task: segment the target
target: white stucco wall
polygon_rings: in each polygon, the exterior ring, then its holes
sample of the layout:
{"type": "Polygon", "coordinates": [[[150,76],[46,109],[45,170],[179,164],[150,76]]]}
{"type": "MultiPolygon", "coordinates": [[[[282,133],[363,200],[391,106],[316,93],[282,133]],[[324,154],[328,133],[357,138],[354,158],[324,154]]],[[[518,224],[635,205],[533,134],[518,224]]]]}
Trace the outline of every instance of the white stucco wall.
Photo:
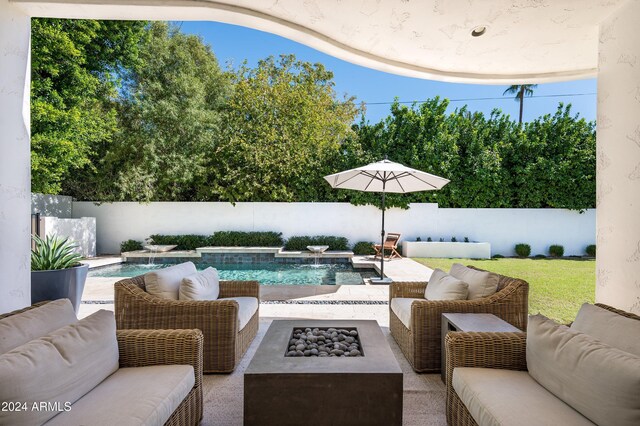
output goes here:
{"type": "Polygon", "coordinates": [[[52,216],[60,218],[71,218],[72,214],[72,202],[73,198],[71,196],[43,194],[37,193],[31,193],[31,214],[39,213],[43,216],[52,216]]]}
{"type": "MultiPolygon", "coordinates": [[[[97,253],[117,253],[121,242],[128,239],[143,240],[153,234],[209,234],[219,230],[258,231],[281,231],[285,238],[295,235],[344,235],[353,243],[360,241],[378,241],[380,237],[380,210],[371,206],[355,206],[345,203],[237,203],[235,207],[228,203],[116,203],[97,205],[90,202],[73,202],[73,217],[95,217],[97,225],[97,253]]],[[[467,237],[473,241],[491,242],[493,254],[513,255],[515,243],[529,243],[533,254],[546,253],[550,244],[564,244],[566,255],[583,255],[586,245],[595,243],[595,210],[590,210],[582,214],[573,211],[550,209],[441,209],[435,204],[413,204],[409,210],[391,209],[386,212],[386,231],[403,233],[403,239],[430,238],[436,241],[441,237],[448,241],[454,236],[460,241],[467,237]]]]}
{"type": "Polygon", "coordinates": [[[18,10],[6,0],[0,0],[0,313],[30,305],[30,219],[29,215],[31,198],[30,193],[29,87],[30,83],[30,21],[28,16],[18,10]]]}
{"type": "Polygon", "coordinates": [[[640,313],[640,35],[638,28],[640,13],[640,1],[628,1],[625,6],[607,19],[600,29],[598,94],[597,165],[597,201],[598,205],[597,230],[598,247],[596,301],[628,311],[640,313]]]}
{"type": "Polygon", "coordinates": [[[72,242],[78,246],[75,251],[79,253],[84,257],[96,257],[96,219],[93,217],[85,217],[72,219],[53,217],[43,217],[43,233],[48,236],[53,235],[63,238],[67,238],[72,242]]]}

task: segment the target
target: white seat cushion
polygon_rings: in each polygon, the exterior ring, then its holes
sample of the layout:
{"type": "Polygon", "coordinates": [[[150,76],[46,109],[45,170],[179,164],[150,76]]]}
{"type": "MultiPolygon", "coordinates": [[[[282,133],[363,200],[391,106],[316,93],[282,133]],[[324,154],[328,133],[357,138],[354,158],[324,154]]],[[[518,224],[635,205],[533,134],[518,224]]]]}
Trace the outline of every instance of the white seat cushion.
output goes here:
{"type": "Polygon", "coordinates": [[[640,426],[640,357],[607,345],[588,335],[567,328],[541,315],[536,315],[529,318],[527,331],[526,356],[529,373],[534,379],[552,393],[586,417],[598,424],[609,424],[619,426],[640,426]]]}
{"type": "Polygon", "coordinates": [[[460,280],[468,283],[468,299],[470,300],[482,298],[490,296],[496,293],[499,281],[499,276],[494,273],[486,271],[480,271],[469,268],[461,264],[457,263],[452,265],[449,274],[460,280]]]}
{"type": "Polygon", "coordinates": [[[72,305],[69,299],[59,299],[21,313],[10,316],[0,320],[0,354],[7,352],[34,339],[41,337],[70,324],[78,322],[72,305]]]}
{"type": "Polygon", "coordinates": [[[179,300],[216,300],[219,295],[219,277],[217,269],[209,267],[203,271],[184,277],[180,285],[179,292],[179,300]]]}
{"type": "Polygon", "coordinates": [[[467,283],[452,276],[439,269],[435,269],[430,278],[425,290],[425,298],[428,300],[466,300],[469,292],[467,283]]]}
{"type": "Polygon", "coordinates": [[[179,290],[182,279],[197,272],[195,265],[191,262],[184,263],[161,269],[150,272],[144,275],[145,288],[148,293],[162,298],[175,300],[179,300],[179,290]]]}
{"type": "Polygon", "coordinates": [[[163,425],[184,399],[194,386],[195,380],[193,367],[189,365],[160,365],[134,368],[122,368],[115,372],[82,398],[72,405],[71,410],[57,415],[46,424],[50,426],[66,426],[81,425],[104,426],[117,425],[121,426],[148,425],[163,425]]]}
{"type": "MultiPolygon", "coordinates": [[[[85,395],[106,378],[119,368],[119,354],[115,331],[116,326],[113,312],[101,310],[86,318],[57,330],[45,336],[31,341],[0,356],[0,401],[25,401],[31,407],[33,403],[53,403],[62,406],[66,403],[73,403],[85,395]]],[[[0,411],[0,424],[26,425],[33,424],[42,424],[59,412],[55,410],[0,411]]]]}
{"type": "Polygon", "coordinates": [[[640,357],[640,320],[632,318],[625,317],[603,308],[586,303],[583,304],[570,328],[576,331],[581,332],[595,338],[608,345],[633,354],[640,357]]]}
{"type": "Polygon", "coordinates": [[[476,422],[481,426],[499,426],[507,425],[530,426],[552,426],[565,425],[578,426],[587,425],[592,426],[593,423],[556,397],[539,384],[525,371],[477,368],[454,368],[452,383],[454,390],[476,422]]]}
{"type": "Polygon", "coordinates": [[[231,297],[229,298],[222,298],[217,300],[233,300],[237,302],[239,306],[238,317],[239,322],[239,326],[238,330],[242,330],[246,326],[253,316],[258,309],[259,303],[258,299],[254,297],[231,297]]]}
{"type": "Polygon", "coordinates": [[[404,324],[407,329],[411,329],[410,325],[411,323],[411,306],[414,301],[424,300],[426,299],[412,298],[393,298],[390,305],[391,309],[398,318],[404,324]]]}

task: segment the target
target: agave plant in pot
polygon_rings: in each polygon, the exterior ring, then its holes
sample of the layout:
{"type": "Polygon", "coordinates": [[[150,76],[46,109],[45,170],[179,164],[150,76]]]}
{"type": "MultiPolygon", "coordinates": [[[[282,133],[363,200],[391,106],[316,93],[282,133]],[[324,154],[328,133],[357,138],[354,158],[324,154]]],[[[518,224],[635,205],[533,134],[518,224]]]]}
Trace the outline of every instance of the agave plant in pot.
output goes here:
{"type": "Polygon", "coordinates": [[[82,256],[74,251],[77,246],[69,242],[67,238],[61,238],[54,236],[48,236],[43,239],[34,235],[35,247],[31,253],[31,304],[43,301],[64,298],[70,299],[76,312],[78,311],[88,271],[88,265],[79,263],[82,256]]]}

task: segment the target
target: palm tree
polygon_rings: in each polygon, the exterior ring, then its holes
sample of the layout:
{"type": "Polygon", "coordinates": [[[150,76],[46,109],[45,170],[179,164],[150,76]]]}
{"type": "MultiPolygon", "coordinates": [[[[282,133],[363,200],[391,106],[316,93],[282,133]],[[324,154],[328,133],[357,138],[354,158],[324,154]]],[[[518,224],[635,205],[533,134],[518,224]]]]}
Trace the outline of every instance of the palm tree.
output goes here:
{"type": "Polygon", "coordinates": [[[503,93],[503,95],[510,94],[516,94],[514,99],[520,102],[519,123],[522,123],[523,114],[523,110],[524,96],[533,96],[533,89],[537,87],[537,84],[532,84],[528,85],[512,85],[507,89],[503,93]]]}

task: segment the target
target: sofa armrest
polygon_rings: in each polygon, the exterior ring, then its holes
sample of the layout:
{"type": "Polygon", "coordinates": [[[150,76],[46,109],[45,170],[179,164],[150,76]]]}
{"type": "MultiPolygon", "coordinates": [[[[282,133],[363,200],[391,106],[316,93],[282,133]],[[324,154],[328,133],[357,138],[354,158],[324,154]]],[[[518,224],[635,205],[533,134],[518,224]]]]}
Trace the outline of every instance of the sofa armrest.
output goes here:
{"type": "Polygon", "coordinates": [[[200,386],[202,381],[203,357],[203,333],[197,329],[190,330],[117,330],[116,334],[118,343],[120,367],[140,367],[154,365],[190,365],[194,367],[196,386],[200,386]]]}
{"type": "Polygon", "coordinates": [[[22,313],[30,310],[44,305],[50,302],[51,301],[41,301],[43,302],[38,302],[32,305],[16,310],[12,311],[2,314],[0,314],[0,319],[6,318],[11,316],[14,315],[22,313]]]}
{"type": "Polygon", "coordinates": [[[451,385],[453,369],[457,367],[466,367],[489,368],[517,370],[526,370],[526,333],[522,332],[450,332],[445,336],[446,356],[446,376],[447,392],[452,391],[451,385]]]}
{"type": "Polygon", "coordinates": [[[394,298],[424,298],[425,290],[428,282],[392,282],[389,288],[389,301],[394,298]]]}
{"type": "Polygon", "coordinates": [[[220,281],[220,298],[235,297],[255,297],[259,299],[260,296],[259,283],[258,281],[220,281]]]}

